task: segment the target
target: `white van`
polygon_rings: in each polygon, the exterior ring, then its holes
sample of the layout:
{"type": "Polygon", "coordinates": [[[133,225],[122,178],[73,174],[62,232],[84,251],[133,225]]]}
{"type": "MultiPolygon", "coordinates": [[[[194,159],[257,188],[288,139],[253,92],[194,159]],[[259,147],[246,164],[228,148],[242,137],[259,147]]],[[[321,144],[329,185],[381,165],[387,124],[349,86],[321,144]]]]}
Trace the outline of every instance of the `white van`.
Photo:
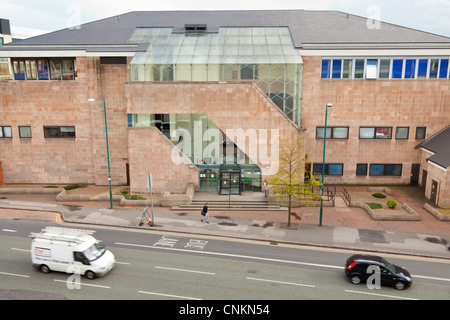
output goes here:
{"type": "Polygon", "coordinates": [[[31,255],[33,266],[45,273],[52,271],[57,271],[85,275],[88,279],[92,279],[103,276],[111,270],[115,263],[115,259],[114,255],[96,240],[92,235],[96,231],[51,227],[46,227],[39,233],[33,233],[29,236],[32,238],[31,251],[31,255]]]}

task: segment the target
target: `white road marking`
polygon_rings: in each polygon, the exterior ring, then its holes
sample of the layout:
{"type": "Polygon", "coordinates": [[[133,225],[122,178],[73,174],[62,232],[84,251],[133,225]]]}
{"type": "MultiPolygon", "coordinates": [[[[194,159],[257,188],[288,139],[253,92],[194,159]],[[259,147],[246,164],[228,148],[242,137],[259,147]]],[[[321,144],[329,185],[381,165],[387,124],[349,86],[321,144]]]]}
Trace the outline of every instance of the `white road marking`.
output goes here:
{"type": "Polygon", "coordinates": [[[160,269],[170,270],[175,271],[187,272],[194,273],[204,274],[211,275],[215,275],[215,273],[200,271],[191,270],[183,269],[171,268],[167,267],[155,266],[155,268],[160,269]]]}
{"type": "Polygon", "coordinates": [[[247,277],[248,280],[252,280],[268,282],[282,284],[291,285],[307,287],[312,287],[312,288],[316,287],[314,285],[310,285],[297,283],[287,282],[271,280],[258,278],[247,277]]]}
{"type": "MultiPolygon", "coordinates": [[[[106,289],[110,289],[110,287],[109,286],[105,286],[92,284],[80,283],[83,286],[88,286],[102,288],[106,289]]],[[[72,284],[72,282],[71,281],[63,280],[54,279],[55,282],[59,282],[68,284],[72,284]]]]}
{"type": "Polygon", "coordinates": [[[30,277],[29,275],[25,275],[10,273],[4,272],[0,272],[0,274],[5,275],[20,277],[28,278],[30,277]]]}
{"type": "Polygon", "coordinates": [[[17,230],[7,229],[2,229],[1,231],[13,233],[17,232],[17,230]]]}
{"type": "Polygon", "coordinates": [[[16,251],[31,252],[31,250],[27,249],[13,248],[10,249],[16,251]]]}
{"type": "Polygon", "coordinates": [[[411,275],[412,278],[419,278],[435,280],[442,281],[446,281],[450,282],[450,279],[434,277],[418,275],[411,275]]]}
{"type": "Polygon", "coordinates": [[[413,300],[418,300],[420,299],[411,298],[396,296],[388,295],[373,293],[357,291],[349,290],[345,290],[345,292],[360,294],[363,294],[377,296],[385,297],[398,299],[413,300]]]}
{"type": "Polygon", "coordinates": [[[203,299],[197,298],[189,297],[173,295],[160,293],[152,292],[142,291],[138,291],[139,293],[152,295],[156,295],[160,296],[176,298],[192,300],[201,300],[203,299]]]}

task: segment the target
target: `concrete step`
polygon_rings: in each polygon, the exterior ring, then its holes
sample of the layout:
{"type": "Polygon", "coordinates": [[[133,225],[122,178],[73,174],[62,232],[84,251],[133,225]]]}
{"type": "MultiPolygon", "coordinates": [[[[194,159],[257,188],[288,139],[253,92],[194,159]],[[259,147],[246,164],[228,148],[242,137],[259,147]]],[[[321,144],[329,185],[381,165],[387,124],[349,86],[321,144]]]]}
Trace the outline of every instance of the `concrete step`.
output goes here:
{"type": "MultiPolygon", "coordinates": [[[[208,202],[208,206],[209,210],[224,211],[283,211],[283,212],[287,210],[287,208],[276,205],[270,205],[266,203],[253,204],[249,203],[218,203],[208,202]]],[[[184,204],[171,207],[172,210],[198,211],[202,210],[204,204],[202,201],[202,203],[198,203],[184,204]]]]}

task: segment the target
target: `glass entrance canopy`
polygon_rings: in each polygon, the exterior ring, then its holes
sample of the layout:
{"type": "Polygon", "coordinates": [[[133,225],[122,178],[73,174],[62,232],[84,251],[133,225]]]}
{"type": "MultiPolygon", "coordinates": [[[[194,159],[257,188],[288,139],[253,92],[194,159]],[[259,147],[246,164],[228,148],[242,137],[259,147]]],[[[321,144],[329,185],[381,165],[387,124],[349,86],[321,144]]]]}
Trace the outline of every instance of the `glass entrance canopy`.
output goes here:
{"type": "Polygon", "coordinates": [[[220,28],[218,33],[189,34],[179,33],[173,33],[173,28],[137,28],[128,41],[136,43],[150,43],[147,52],[137,52],[130,64],[130,81],[252,81],[295,123],[300,126],[301,87],[302,71],[302,60],[298,49],[294,47],[288,27],[231,27],[229,28],[220,28]]]}

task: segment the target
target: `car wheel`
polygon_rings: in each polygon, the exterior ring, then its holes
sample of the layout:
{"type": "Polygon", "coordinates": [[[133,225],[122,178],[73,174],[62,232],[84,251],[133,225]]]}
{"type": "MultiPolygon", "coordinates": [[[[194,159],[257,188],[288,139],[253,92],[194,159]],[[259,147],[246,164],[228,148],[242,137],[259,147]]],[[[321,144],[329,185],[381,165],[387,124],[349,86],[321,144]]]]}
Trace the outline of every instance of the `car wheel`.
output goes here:
{"type": "Polygon", "coordinates": [[[50,272],[50,268],[46,265],[41,265],[39,269],[40,269],[40,271],[46,274],[50,272]]]}
{"type": "Polygon", "coordinates": [[[406,287],[405,283],[401,281],[397,281],[399,282],[396,282],[394,286],[396,288],[394,289],[400,290],[404,290],[406,287]]]}
{"type": "Polygon", "coordinates": [[[90,279],[90,280],[95,278],[96,277],[94,272],[89,270],[85,273],[86,278],[90,279]]]}
{"type": "Polygon", "coordinates": [[[351,283],[352,283],[356,285],[360,284],[361,282],[361,277],[357,275],[353,275],[353,277],[352,275],[350,279],[351,283]]]}

